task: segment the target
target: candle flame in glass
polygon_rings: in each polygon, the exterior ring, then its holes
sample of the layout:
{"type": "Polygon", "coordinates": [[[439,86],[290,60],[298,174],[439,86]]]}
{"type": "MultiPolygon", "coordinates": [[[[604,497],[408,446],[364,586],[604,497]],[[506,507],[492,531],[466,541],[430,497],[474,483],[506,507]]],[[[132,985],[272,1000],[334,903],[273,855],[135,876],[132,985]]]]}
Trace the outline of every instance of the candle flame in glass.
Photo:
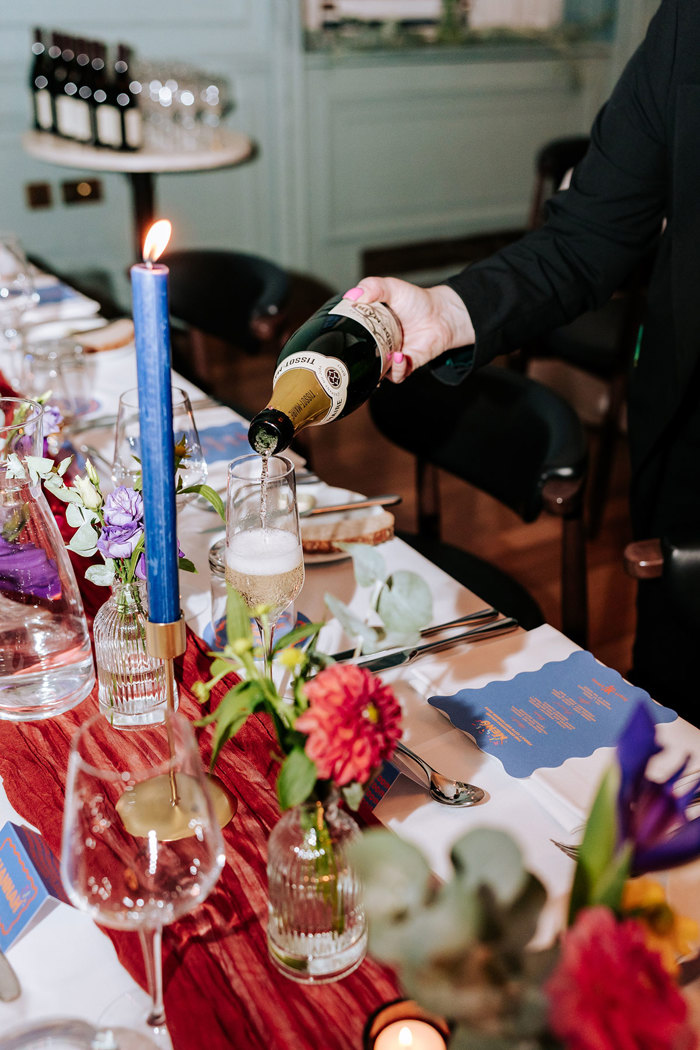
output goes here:
{"type": "Polygon", "coordinates": [[[145,263],[152,264],[159,258],[167,246],[170,239],[172,228],[171,222],[165,219],[154,222],[149,229],[144,242],[143,255],[143,260],[145,263]]]}
{"type": "Polygon", "coordinates": [[[403,1047],[409,1047],[413,1045],[413,1036],[408,1026],[403,1026],[400,1030],[398,1038],[399,1044],[403,1047]]]}

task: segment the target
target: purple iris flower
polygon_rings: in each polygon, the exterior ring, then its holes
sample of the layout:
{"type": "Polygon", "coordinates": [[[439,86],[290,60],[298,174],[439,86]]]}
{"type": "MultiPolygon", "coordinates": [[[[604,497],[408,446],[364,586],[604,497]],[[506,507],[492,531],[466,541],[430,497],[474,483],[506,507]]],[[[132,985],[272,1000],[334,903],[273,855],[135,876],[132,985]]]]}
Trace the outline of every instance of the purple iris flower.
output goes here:
{"type": "Polygon", "coordinates": [[[140,493],[125,486],[119,486],[106,497],[103,508],[103,516],[104,524],[97,542],[97,547],[106,558],[119,559],[130,558],[143,533],[143,499],[140,493]]]}
{"type": "Polygon", "coordinates": [[[31,542],[25,543],[11,543],[0,536],[0,591],[20,593],[40,598],[53,599],[60,597],[61,591],[61,582],[55,561],[49,559],[45,551],[31,542]]]}
{"type": "Polygon", "coordinates": [[[700,855],[700,817],[688,819],[686,809],[700,787],[700,779],[685,792],[677,795],[673,789],[687,768],[687,759],[665,782],[659,783],[646,778],[645,771],[649,760],[663,749],[655,741],[655,725],[645,705],[640,703],[630,719],[617,744],[617,756],[621,771],[621,781],[618,800],[619,841],[633,843],[632,873],[636,875],[670,868],[683,864],[700,855]]]}

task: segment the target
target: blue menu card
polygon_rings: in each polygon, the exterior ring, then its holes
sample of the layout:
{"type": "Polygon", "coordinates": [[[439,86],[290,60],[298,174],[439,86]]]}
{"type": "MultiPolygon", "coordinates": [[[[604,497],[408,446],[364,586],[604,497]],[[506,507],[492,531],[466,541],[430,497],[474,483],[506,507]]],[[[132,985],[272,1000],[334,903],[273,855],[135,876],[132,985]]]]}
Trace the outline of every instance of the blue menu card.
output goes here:
{"type": "Polygon", "coordinates": [[[508,681],[495,681],[479,688],[465,688],[451,696],[430,696],[429,703],[446,714],[454,725],[472,737],[481,750],[498,758],[509,775],[519,778],[529,777],[537,769],[559,767],[567,758],[588,756],[601,747],[614,746],[637,704],[643,701],[655,723],[670,722],[678,717],[676,712],[655,703],[645,691],[626,682],[618,672],[600,663],[589,651],[576,651],[564,660],[549,662],[537,671],[521,672],[508,681]]]}
{"type": "Polygon", "coordinates": [[[39,833],[26,827],[7,822],[0,830],[0,950],[4,951],[59,901],[67,901],[61,882],[58,862],[39,833]]]}

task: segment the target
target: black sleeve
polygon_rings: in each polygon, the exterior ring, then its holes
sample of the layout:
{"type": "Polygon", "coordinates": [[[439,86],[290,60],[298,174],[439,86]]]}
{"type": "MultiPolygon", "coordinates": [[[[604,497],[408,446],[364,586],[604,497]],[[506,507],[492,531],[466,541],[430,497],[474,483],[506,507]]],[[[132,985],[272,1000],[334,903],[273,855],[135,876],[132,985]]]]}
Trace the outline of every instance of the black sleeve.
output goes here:
{"type": "Polygon", "coordinates": [[[569,189],[554,195],[548,204],[546,224],[489,258],[471,266],[446,281],[461,297],[469,310],[477,337],[475,346],[450,352],[434,364],[437,376],[453,383],[477,366],[573,319],[579,314],[604,302],[647,254],[659,235],[669,188],[669,131],[672,119],[674,62],[677,40],[677,0],[664,0],[650,25],[644,41],[631,58],[607,104],[598,115],[592,129],[590,149],[576,169],[569,189]]]}

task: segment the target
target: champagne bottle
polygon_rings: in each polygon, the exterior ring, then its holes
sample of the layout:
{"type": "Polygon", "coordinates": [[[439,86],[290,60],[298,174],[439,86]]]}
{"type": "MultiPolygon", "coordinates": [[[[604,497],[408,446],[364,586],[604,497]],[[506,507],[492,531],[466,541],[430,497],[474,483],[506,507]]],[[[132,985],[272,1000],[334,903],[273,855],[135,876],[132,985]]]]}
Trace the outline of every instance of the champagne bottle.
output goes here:
{"type": "Polygon", "coordinates": [[[282,348],[274,375],[272,396],[267,406],[252,419],[248,435],[250,444],[255,451],[265,455],[279,452],[288,447],[297,432],[308,426],[319,425],[347,415],[365,402],[389,368],[392,352],[399,350],[402,342],[402,330],[397,316],[384,303],[358,304],[335,295],[294,333],[282,348]]]}

